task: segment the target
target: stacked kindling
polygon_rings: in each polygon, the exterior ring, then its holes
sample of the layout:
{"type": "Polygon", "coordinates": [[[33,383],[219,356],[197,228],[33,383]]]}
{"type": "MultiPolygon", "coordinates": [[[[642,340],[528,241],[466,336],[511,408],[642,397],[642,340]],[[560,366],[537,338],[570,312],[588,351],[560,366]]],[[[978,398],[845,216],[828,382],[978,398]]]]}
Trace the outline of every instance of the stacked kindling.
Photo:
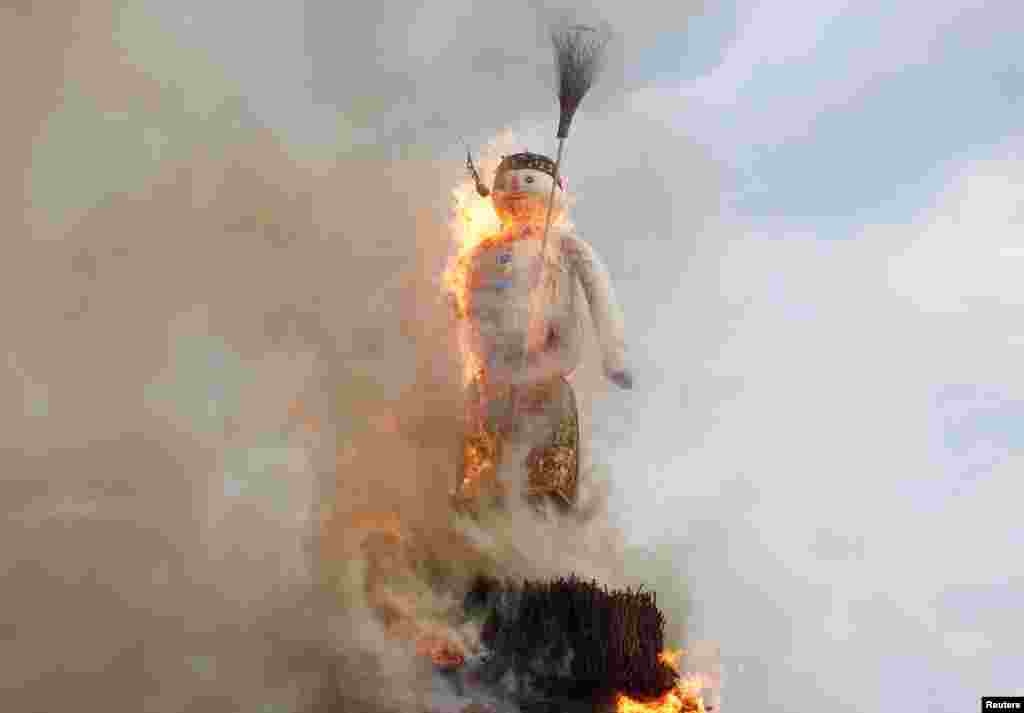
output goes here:
{"type": "Polygon", "coordinates": [[[573,577],[547,582],[525,582],[519,587],[480,579],[466,598],[467,611],[487,611],[482,634],[483,643],[490,649],[490,658],[482,676],[495,682],[513,673],[520,700],[585,699],[596,701],[621,693],[637,698],[656,698],[677,685],[679,673],[659,657],[664,648],[664,621],[653,594],[639,590],[614,591],[573,577]]]}

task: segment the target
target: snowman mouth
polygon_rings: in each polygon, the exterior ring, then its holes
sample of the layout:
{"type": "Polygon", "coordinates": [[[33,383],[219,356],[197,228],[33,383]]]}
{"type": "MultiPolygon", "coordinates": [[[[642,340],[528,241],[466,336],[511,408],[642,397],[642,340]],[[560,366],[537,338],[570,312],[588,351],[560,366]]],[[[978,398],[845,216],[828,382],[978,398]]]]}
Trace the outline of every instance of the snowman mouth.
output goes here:
{"type": "Polygon", "coordinates": [[[542,194],[535,192],[521,191],[519,192],[511,193],[506,196],[506,201],[511,204],[520,205],[535,202],[544,198],[542,194]]]}

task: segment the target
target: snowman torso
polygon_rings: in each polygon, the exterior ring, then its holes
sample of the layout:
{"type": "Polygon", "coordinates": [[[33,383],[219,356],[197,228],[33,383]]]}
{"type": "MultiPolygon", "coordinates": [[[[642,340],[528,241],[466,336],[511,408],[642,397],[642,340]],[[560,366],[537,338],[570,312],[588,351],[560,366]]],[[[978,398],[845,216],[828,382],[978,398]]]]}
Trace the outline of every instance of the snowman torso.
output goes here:
{"type": "Polygon", "coordinates": [[[556,164],[548,158],[537,154],[523,153],[504,157],[497,171],[491,193],[495,212],[505,227],[502,233],[483,241],[461,259],[465,303],[459,306],[460,317],[465,318],[462,343],[473,351],[474,367],[490,368],[519,383],[545,380],[554,372],[566,375],[575,369],[581,358],[583,306],[588,307],[601,349],[605,374],[614,375],[625,369],[624,327],[621,313],[613,293],[608,272],[591,246],[559,220],[564,216],[564,181],[555,181],[556,164]],[[553,218],[550,248],[557,258],[557,268],[544,275],[555,280],[555,290],[544,289],[532,296],[544,298],[541,305],[531,305],[531,294],[540,274],[543,225],[553,218]],[[545,328],[543,335],[531,332],[531,317],[541,319],[545,328]],[[539,353],[526,354],[528,342],[539,353]],[[576,299],[579,287],[586,299],[576,299]],[[531,307],[537,308],[539,313],[531,316],[531,307]]]}
{"type": "MultiPolygon", "coordinates": [[[[540,270],[541,239],[525,230],[521,229],[484,242],[469,255],[465,273],[467,284],[467,315],[473,331],[473,347],[479,363],[488,368],[503,367],[514,370],[522,366],[530,321],[530,298],[540,270]]],[[[580,321],[576,307],[575,277],[572,263],[563,258],[555,276],[559,283],[556,297],[545,301],[542,312],[549,338],[545,345],[545,351],[558,358],[561,372],[568,373],[575,368],[579,359],[580,321]]]]}

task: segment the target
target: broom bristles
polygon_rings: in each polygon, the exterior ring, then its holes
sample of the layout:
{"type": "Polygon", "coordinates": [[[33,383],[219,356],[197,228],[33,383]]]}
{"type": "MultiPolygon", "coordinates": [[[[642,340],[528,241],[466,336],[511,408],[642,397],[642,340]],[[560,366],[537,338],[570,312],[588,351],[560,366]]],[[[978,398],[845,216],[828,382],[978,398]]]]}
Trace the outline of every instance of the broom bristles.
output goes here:
{"type": "Polygon", "coordinates": [[[566,138],[573,117],[582,99],[592,86],[604,63],[604,51],[609,39],[608,31],[601,32],[596,28],[580,25],[574,25],[553,32],[552,37],[555,53],[558,81],[558,92],[560,108],[560,118],[557,138],[566,138]]]}

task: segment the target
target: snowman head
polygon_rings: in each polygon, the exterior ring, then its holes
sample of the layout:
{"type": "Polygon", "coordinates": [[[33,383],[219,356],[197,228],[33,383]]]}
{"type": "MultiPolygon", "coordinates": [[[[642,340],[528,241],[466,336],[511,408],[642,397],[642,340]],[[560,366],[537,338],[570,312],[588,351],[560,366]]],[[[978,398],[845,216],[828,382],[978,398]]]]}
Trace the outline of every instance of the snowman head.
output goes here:
{"type": "MultiPolygon", "coordinates": [[[[502,223],[541,223],[545,220],[549,199],[554,181],[555,165],[551,159],[543,155],[530,153],[520,153],[503,157],[495,176],[492,193],[495,210],[502,223]]],[[[555,195],[552,216],[557,219],[563,209],[564,181],[560,180],[555,195]]]]}

